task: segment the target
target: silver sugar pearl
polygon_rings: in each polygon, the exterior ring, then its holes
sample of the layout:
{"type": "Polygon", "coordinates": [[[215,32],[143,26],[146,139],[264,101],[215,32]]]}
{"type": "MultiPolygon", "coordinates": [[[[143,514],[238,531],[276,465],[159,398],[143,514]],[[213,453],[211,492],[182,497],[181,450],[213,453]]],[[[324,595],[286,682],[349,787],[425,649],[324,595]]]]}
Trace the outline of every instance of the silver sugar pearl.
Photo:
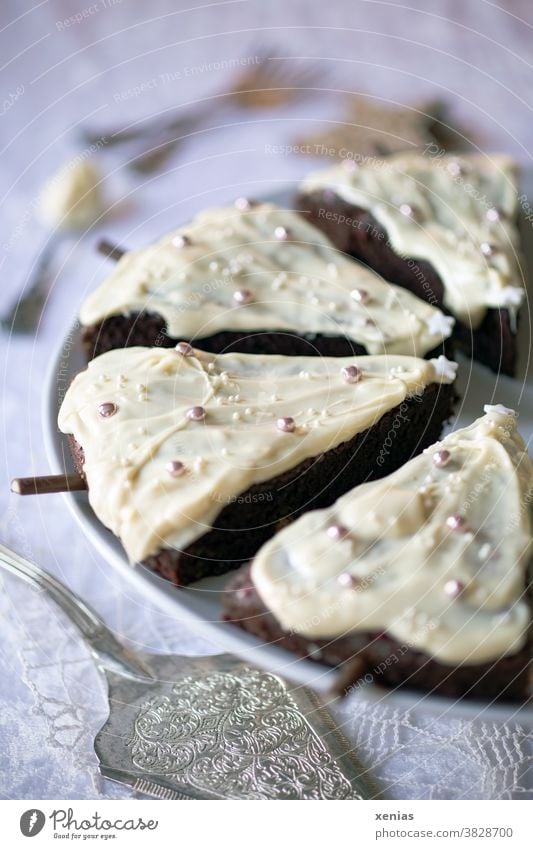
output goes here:
{"type": "Polygon", "coordinates": [[[444,592],[452,598],[456,598],[464,591],[465,587],[464,583],[456,579],[452,579],[447,581],[444,587],[444,592]]]}
{"type": "Polygon", "coordinates": [[[282,241],[286,241],[289,237],[289,231],[283,226],[277,226],[274,231],[274,235],[277,240],[282,241]]]}
{"type": "Polygon", "coordinates": [[[492,207],[488,209],[486,213],[486,217],[489,221],[494,222],[498,221],[500,218],[500,212],[497,208],[493,207],[492,207]]]}
{"type": "Polygon", "coordinates": [[[234,292],[233,299],[237,304],[242,305],[250,304],[253,300],[253,294],[250,290],[246,289],[242,289],[234,292]]]}
{"type": "Polygon", "coordinates": [[[245,197],[240,197],[235,200],[234,204],[237,209],[241,211],[245,211],[249,209],[252,205],[249,199],[245,197]]]}
{"type": "Polygon", "coordinates": [[[415,217],[415,213],[413,207],[406,203],[402,203],[399,207],[400,213],[406,217],[413,218],[415,217]]]}
{"type": "Polygon", "coordinates": [[[341,373],[343,378],[346,383],[353,384],[359,382],[362,378],[362,372],[356,365],[350,365],[341,369],[341,373]]]}
{"type": "Polygon", "coordinates": [[[351,291],[351,297],[356,301],[362,304],[366,304],[369,299],[369,293],[364,289],[360,289],[358,288],[351,291]]]}
{"type": "Polygon", "coordinates": [[[172,244],[177,248],[183,248],[191,244],[191,240],[188,236],[181,234],[177,234],[172,240],[172,244]]]}
{"type": "Polygon", "coordinates": [[[182,475],[185,471],[185,464],[178,460],[172,460],[167,464],[166,469],[169,474],[173,477],[178,477],[182,475]]]}
{"type": "Polygon", "coordinates": [[[447,164],[447,169],[451,176],[456,177],[460,176],[463,173],[463,169],[460,163],[456,160],[452,160],[447,164]]]}
{"type": "Polygon", "coordinates": [[[434,465],[438,468],[444,468],[449,462],[451,458],[451,455],[449,451],[445,449],[441,449],[436,452],[433,456],[433,461],[434,465]]]}
{"type": "Polygon", "coordinates": [[[107,418],[115,415],[118,409],[116,404],[112,402],[104,402],[99,405],[98,410],[99,415],[103,418],[107,418]]]}
{"type": "Polygon", "coordinates": [[[340,524],[333,524],[327,528],[327,535],[332,539],[336,540],[340,540],[346,538],[350,534],[349,530],[344,526],[340,524]]]}
{"type": "Polygon", "coordinates": [[[198,422],[204,420],[206,416],[206,410],[201,406],[195,406],[186,411],[186,416],[189,420],[198,422]]]}
{"type": "Polygon", "coordinates": [[[343,160],[341,164],[344,169],[349,172],[352,172],[358,169],[359,164],[353,159],[348,158],[343,160]]]}
{"type": "Polygon", "coordinates": [[[464,531],[467,525],[466,520],[463,516],[459,514],[455,514],[447,518],[446,523],[447,527],[452,530],[459,531],[464,531]]]}
{"type": "Polygon", "coordinates": [[[188,357],[193,355],[194,351],[191,345],[185,341],[181,341],[175,345],[175,349],[177,353],[183,356],[188,357]]]}
{"type": "Polygon", "coordinates": [[[484,256],[489,257],[493,255],[495,251],[494,247],[489,243],[487,242],[483,242],[480,246],[481,251],[484,256]]]}
{"type": "Polygon", "coordinates": [[[296,425],[295,420],[291,417],[281,417],[277,419],[276,426],[280,431],[290,433],[294,432],[296,425]]]}
{"type": "Polygon", "coordinates": [[[345,572],[338,575],[337,582],[343,587],[349,589],[353,589],[357,588],[360,584],[360,579],[349,573],[345,572]]]}

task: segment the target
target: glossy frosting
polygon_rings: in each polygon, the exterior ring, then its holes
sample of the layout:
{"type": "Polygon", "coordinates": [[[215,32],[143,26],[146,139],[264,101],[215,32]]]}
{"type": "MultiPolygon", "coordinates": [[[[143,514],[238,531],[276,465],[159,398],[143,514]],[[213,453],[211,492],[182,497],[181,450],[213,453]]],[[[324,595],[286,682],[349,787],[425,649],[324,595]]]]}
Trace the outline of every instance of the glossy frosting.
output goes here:
{"type": "Polygon", "coordinates": [[[403,153],[359,166],[350,162],[312,174],[302,184],[303,193],[329,188],[348,202],[369,211],[387,232],[392,247],[401,256],[429,261],[438,273],[444,285],[444,305],[467,325],[478,327],[489,307],[505,307],[514,312],[524,297],[518,233],[516,222],[518,208],[516,167],[512,159],[503,155],[446,155],[438,157],[411,153],[403,153]]]}
{"type": "Polygon", "coordinates": [[[282,531],[259,551],[252,568],[253,581],[261,596],[284,628],[315,638],[328,638],[356,631],[375,633],[386,631],[398,641],[449,663],[477,664],[520,649],[530,621],[530,609],[524,595],[531,540],[531,498],[533,494],[533,466],[516,427],[516,415],[502,406],[486,407],[486,414],[468,427],[456,431],[384,479],[355,488],[327,509],[310,512],[282,531]]]}
{"type": "Polygon", "coordinates": [[[452,322],[436,308],[422,302],[403,289],[384,282],[379,276],[348,259],[334,249],[326,237],[297,213],[268,204],[248,206],[241,200],[242,210],[236,207],[211,209],[200,214],[187,226],[168,234],[158,242],[144,249],[126,253],[106,280],[82,305],[80,316],[83,325],[95,324],[112,315],[130,314],[144,310],[162,315],[171,337],[193,341],[224,331],[280,331],[348,338],[363,345],[369,354],[396,353],[423,356],[450,335],[452,322]]]}
{"type": "Polygon", "coordinates": [[[40,212],[43,219],[50,225],[59,229],[84,228],[93,222],[102,211],[101,175],[94,163],[87,159],[83,159],[66,164],[45,186],[40,197],[40,212]]]}
{"type": "Polygon", "coordinates": [[[84,450],[90,502],[100,520],[120,538],[131,560],[139,561],[165,547],[184,548],[209,530],[221,510],[254,484],[267,481],[365,430],[408,397],[422,392],[429,383],[449,383],[453,378],[455,365],[442,358],[430,361],[402,356],[359,357],[355,362],[360,372],[358,381],[349,383],[343,370],[354,365],[354,361],[342,358],[292,357],[228,354],[216,357],[196,350],[186,357],[173,349],[133,348],[114,350],[95,359],[74,380],[66,394],[58,418],[59,429],[73,435],[84,450]]]}

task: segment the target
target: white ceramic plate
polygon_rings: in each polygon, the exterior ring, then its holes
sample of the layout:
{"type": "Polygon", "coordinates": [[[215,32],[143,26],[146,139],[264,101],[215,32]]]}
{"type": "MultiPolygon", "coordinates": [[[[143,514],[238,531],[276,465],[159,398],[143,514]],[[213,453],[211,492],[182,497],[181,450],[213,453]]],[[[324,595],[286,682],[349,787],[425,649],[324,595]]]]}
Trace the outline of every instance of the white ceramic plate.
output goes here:
{"type": "MultiPolygon", "coordinates": [[[[107,562],[151,600],[177,619],[189,621],[193,627],[222,650],[237,654],[257,666],[261,666],[295,681],[325,691],[332,686],[337,673],[326,665],[295,657],[292,653],[271,644],[265,644],[231,624],[220,622],[221,590],[228,580],[228,575],[201,581],[191,587],[179,589],[143,567],[131,566],[118,539],[104,528],[92,511],[86,493],[69,493],[65,498],[82,531],[107,562]]],[[[460,356],[458,387],[461,397],[453,427],[464,427],[482,414],[484,403],[500,403],[520,411],[520,430],[527,442],[533,438],[533,376],[528,374],[531,324],[527,307],[523,309],[520,333],[520,356],[519,377],[515,379],[494,375],[485,368],[460,356]]],[[[50,367],[44,399],[43,421],[47,453],[53,472],[74,470],[66,437],[57,430],[57,414],[61,397],[73,376],[86,365],[81,348],[77,325],[68,330],[58,346],[50,367]]],[[[372,685],[364,689],[367,697],[373,700],[387,699],[403,706],[416,705],[441,714],[451,711],[470,716],[489,713],[493,718],[520,714],[522,722],[528,716],[533,721],[533,710],[522,708],[518,711],[516,705],[489,706],[475,702],[454,702],[445,698],[404,691],[385,692],[382,688],[372,685]]],[[[526,223],[524,235],[528,269],[533,269],[533,233],[526,223]]],[[[279,203],[284,199],[277,195],[274,200],[279,203]]]]}

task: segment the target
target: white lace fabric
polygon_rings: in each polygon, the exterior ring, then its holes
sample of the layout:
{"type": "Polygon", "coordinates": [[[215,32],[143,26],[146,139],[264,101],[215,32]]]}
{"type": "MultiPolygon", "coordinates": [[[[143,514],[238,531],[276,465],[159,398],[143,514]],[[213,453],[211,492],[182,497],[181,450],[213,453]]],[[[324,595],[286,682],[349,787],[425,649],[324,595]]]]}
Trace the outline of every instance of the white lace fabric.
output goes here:
{"type": "MultiPolygon", "coordinates": [[[[13,577],[0,572],[0,624],[3,636],[2,666],[4,670],[1,701],[3,721],[0,730],[0,760],[5,778],[4,798],[129,798],[133,792],[100,777],[92,740],[107,716],[107,696],[104,680],[73,626],[46,596],[31,589],[13,577]]],[[[436,718],[422,707],[402,708],[383,700],[378,704],[359,691],[332,709],[334,717],[350,741],[365,771],[387,799],[533,799],[533,733],[518,719],[492,721],[456,717],[436,718]]],[[[126,593],[106,576],[106,605],[112,609],[116,630],[127,634],[132,646],[166,653],[207,654],[217,650],[182,626],[157,614],[129,589],[126,593]]],[[[77,560],[79,592],[91,582],[90,572],[77,560]]],[[[7,527],[2,523],[0,531],[5,539],[7,527]]],[[[93,603],[101,605],[102,594],[93,603]]],[[[9,541],[16,548],[15,537],[9,541]]]]}

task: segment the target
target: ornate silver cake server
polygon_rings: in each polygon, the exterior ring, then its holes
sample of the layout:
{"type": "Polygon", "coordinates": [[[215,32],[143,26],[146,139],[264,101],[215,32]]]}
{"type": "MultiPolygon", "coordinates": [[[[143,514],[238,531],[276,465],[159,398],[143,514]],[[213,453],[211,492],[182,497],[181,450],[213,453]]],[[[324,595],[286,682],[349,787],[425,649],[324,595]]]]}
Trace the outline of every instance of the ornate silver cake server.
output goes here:
{"type": "Polygon", "coordinates": [[[291,686],[274,674],[263,672],[227,654],[195,658],[172,655],[154,655],[129,651],[85,603],[48,573],[0,544],[0,565],[47,593],[58,604],[80,631],[108,684],[109,717],[94,740],[101,774],[131,787],[137,792],[163,799],[353,799],[376,798],[378,794],[367,779],[349,743],[311,689],[291,686]]]}

